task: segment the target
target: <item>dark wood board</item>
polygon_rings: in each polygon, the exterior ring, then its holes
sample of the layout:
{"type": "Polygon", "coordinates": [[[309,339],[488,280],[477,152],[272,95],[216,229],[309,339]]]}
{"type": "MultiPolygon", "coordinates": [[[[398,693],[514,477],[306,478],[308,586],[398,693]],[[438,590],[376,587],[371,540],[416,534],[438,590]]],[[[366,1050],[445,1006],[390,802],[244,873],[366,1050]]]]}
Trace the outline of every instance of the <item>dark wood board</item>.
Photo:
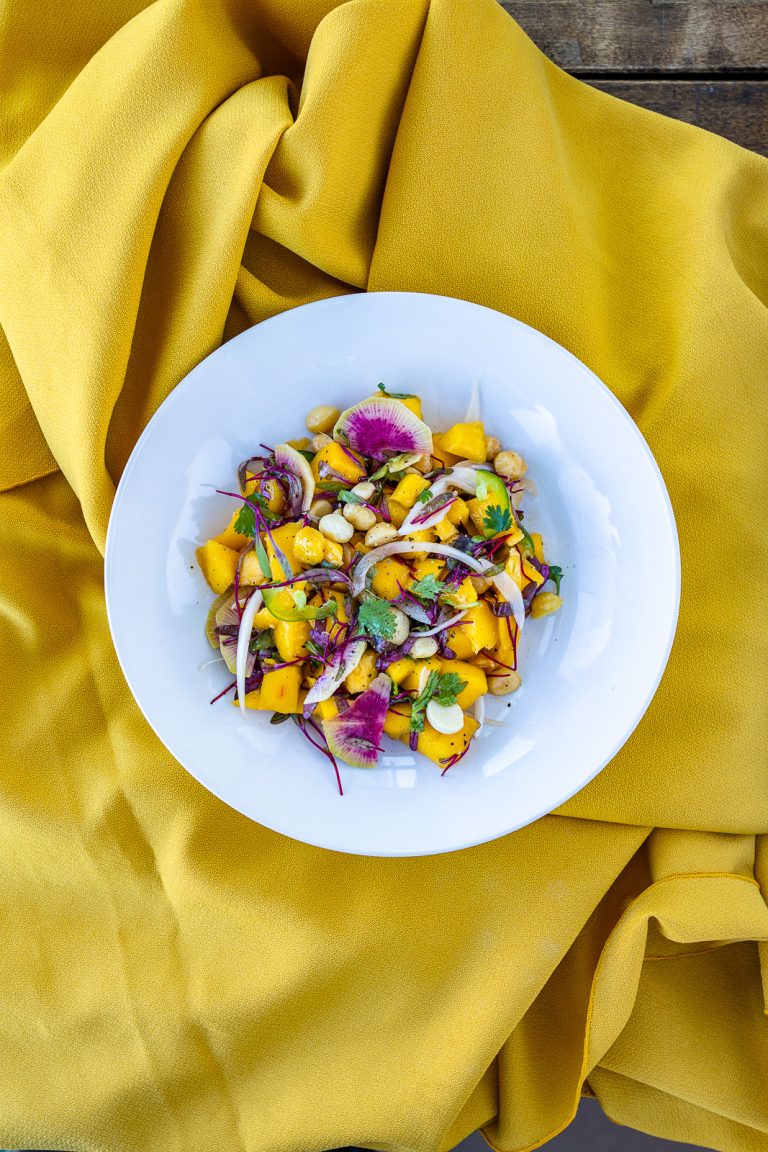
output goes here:
{"type": "Polygon", "coordinates": [[[717,133],[747,148],[768,156],[768,81],[696,81],[612,79],[589,81],[597,88],[641,106],[690,123],[717,133]]]}
{"type": "Polygon", "coordinates": [[[500,2],[550,59],[572,73],[647,73],[670,72],[743,73],[768,72],[768,0],[664,0],[506,0],[500,2]]]}

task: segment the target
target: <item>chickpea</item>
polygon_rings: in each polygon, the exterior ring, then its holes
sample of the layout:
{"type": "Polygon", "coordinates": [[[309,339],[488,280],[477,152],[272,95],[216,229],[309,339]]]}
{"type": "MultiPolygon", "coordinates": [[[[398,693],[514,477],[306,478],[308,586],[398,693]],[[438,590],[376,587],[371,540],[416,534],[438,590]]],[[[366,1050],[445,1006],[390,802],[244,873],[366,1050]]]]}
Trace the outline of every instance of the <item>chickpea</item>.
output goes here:
{"type": "Polygon", "coordinates": [[[350,503],[344,505],[343,516],[346,521],[360,531],[365,532],[375,524],[377,519],[376,513],[365,505],[350,503]]]}
{"type": "Polygon", "coordinates": [[[521,676],[516,672],[511,672],[502,676],[489,676],[488,683],[489,692],[496,696],[506,695],[515,691],[520,687],[521,681],[521,676]]]}
{"type": "Polygon", "coordinates": [[[332,513],[333,507],[331,503],[325,499],[318,499],[313,502],[309,510],[310,519],[319,520],[324,516],[332,513]]]}
{"type": "Polygon", "coordinates": [[[486,436],[485,440],[486,448],[486,460],[489,461],[493,460],[501,451],[501,444],[497,437],[493,436],[486,436]]]}
{"type": "Polygon", "coordinates": [[[432,657],[438,651],[438,642],[432,637],[424,637],[426,638],[417,639],[412,646],[408,655],[414,659],[426,659],[432,657]]]}
{"type": "Polygon", "coordinates": [[[328,539],[341,544],[348,542],[352,537],[354,533],[354,528],[342,515],[337,512],[333,512],[323,516],[320,520],[318,526],[321,533],[328,539]]]}
{"type": "Polygon", "coordinates": [[[331,437],[324,433],[319,433],[312,438],[311,445],[314,452],[318,452],[327,444],[331,442],[331,437]]]}
{"type": "Polygon", "coordinates": [[[309,432],[314,434],[319,433],[327,433],[332,429],[339,417],[340,413],[338,409],[330,405],[321,404],[316,406],[310,410],[306,417],[306,426],[309,432]]]}
{"type": "Polygon", "coordinates": [[[479,654],[472,657],[471,662],[473,664],[484,671],[489,672],[493,671],[498,667],[491,657],[485,655],[479,654]]]}
{"type": "Polygon", "coordinates": [[[535,597],[532,603],[531,610],[531,615],[535,618],[540,618],[553,613],[559,610],[563,603],[562,598],[557,594],[550,592],[540,592],[535,597]]]}
{"type": "Polygon", "coordinates": [[[527,471],[527,463],[518,453],[512,450],[504,450],[496,455],[493,462],[495,470],[497,474],[509,479],[521,479],[527,471]]]}
{"type": "Polygon", "coordinates": [[[374,495],[376,490],[374,484],[369,481],[362,481],[351,488],[352,493],[358,496],[363,500],[370,501],[374,495]]]}
{"type": "Polygon", "coordinates": [[[397,608],[392,607],[391,610],[395,618],[395,627],[393,635],[388,638],[390,643],[396,646],[403,644],[408,637],[410,630],[410,624],[407,616],[397,608]]]}
{"type": "Polygon", "coordinates": [[[392,542],[398,539],[398,533],[396,528],[392,524],[380,522],[376,524],[368,530],[365,536],[365,545],[372,549],[392,542]]]}
{"type": "Polygon", "coordinates": [[[486,592],[491,586],[491,582],[482,576],[476,575],[472,575],[470,578],[472,584],[478,596],[486,592]]]}

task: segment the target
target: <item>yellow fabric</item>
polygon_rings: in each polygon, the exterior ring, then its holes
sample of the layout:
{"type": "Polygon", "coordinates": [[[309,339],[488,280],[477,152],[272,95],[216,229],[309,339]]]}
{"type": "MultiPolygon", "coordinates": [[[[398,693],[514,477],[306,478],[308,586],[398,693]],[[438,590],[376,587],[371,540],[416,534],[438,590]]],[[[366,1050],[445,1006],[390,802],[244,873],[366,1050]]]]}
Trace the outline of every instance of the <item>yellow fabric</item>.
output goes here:
{"type": "MultiPolygon", "coordinates": [[[[765,543],[768,162],[715,137],[605,97],[555,69],[492,0],[155,0],[82,0],[80,4],[0,2],[0,672],[3,708],[0,808],[0,1144],[97,1152],[322,1149],[351,1143],[389,1149],[446,1150],[479,1125],[502,1152],[533,1147],[569,1122],[584,1082],[618,1122],[723,1149],[768,1149],[766,978],[768,972],[765,543]],[[205,792],[165,753],[138,713],[116,665],[104,614],[101,555],[114,486],[141,427],[183,374],[226,337],[282,309],[323,296],[359,290],[414,289],[472,298],[536,325],[584,359],[622,400],[645,433],[667,479],[679,524],[684,580],[679,632],[665,680],[640,728],[608,768],[557,814],[495,843],[437,859],[365,860],[312,849],[252,825],[205,792]]],[[[652,550],[654,525],[637,524],[652,550]]]]}

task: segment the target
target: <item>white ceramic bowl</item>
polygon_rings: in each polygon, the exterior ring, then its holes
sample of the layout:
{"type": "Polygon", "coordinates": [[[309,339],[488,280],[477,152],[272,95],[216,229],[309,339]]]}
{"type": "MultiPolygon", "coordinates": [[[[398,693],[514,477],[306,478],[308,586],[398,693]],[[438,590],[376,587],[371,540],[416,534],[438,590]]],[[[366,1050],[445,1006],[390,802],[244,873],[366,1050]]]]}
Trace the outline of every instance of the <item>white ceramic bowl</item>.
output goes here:
{"type": "Polygon", "coordinates": [[[116,650],[128,683],[147,720],[172,754],[197,780],[231,806],[274,830],[315,845],[352,853],[394,856],[444,852],[484,842],[527,824],[561,804],[594,777],[628,739],[653,697],[670,652],[679,603],[679,552],[672,508],[659,470],[639,430],[611,392],[579,361],[539,332],[508,317],[465,301],[417,294],[384,293],[344,296],[300,307],[262,323],[222,346],[184,379],[152,418],[130,457],[118,489],[109,528],[105,568],[107,608],[116,650]],[[523,686],[512,697],[489,699],[488,714],[507,726],[485,727],[464,759],[443,777],[435,765],[391,740],[373,771],[341,766],[345,795],[339,797],[331,768],[291,723],[271,727],[268,714],[242,714],[227,700],[211,707],[208,700],[232,679],[222,664],[200,667],[213,656],[202,631],[212,597],[195,562],[195,547],[223,527],[235,505],[213,488],[231,488],[237,464],[262,442],[271,444],[303,434],[305,412],[321,401],[343,408],[373,392],[380,380],[391,390],[414,391],[423,399],[425,418],[438,431],[464,416],[474,381],[479,382],[486,429],[525,455],[539,495],[525,499],[526,527],[544,534],[548,559],[564,568],[562,611],[527,625],[519,655],[523,686]]]}

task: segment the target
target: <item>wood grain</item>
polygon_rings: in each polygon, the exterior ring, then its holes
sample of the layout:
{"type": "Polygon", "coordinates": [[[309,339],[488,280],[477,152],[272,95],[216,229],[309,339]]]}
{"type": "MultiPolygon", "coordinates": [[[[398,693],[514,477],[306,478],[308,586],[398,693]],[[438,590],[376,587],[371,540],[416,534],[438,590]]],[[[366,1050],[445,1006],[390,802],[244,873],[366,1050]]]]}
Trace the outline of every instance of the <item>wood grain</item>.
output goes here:
{"type": "Polygon", "coordinates": [[[599,89],[642,106],[720,134],[747,148],[768,156],[768,81],[750,81],[742,80],[709,82],[664,80],[612,79],[591,81],[599,89]]]}
{"type": "Polygon", "coordinates": [[[653,73],[664,72],[751,73],[768,72],[768,0],[745,2],[725,0],[538,0],[501,0],[503,6],[550,59],[572,73],[653,73]]]}

